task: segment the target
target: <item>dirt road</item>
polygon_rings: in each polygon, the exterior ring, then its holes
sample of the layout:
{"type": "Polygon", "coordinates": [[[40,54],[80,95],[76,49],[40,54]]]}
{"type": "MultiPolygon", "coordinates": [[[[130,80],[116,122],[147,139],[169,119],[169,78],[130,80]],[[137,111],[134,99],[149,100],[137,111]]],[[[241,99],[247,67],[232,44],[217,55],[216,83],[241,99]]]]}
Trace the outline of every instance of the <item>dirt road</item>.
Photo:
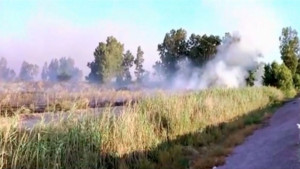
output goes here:
{"type": "Polygon", "coordinates": [[[286,104],[277,111],[270,120],[268,126],[264,128],[257,130],[253,135],[249,136],[243,144],[235,148],[233,154],[227,157],[225,165],[217,167],[217,169],[300,169],[300,165],[299,160],[300,155],[299,148],[300,150],[299,139],[299,130],[295,124],[300,123],[300,99],[298,98],[286,104]]]}

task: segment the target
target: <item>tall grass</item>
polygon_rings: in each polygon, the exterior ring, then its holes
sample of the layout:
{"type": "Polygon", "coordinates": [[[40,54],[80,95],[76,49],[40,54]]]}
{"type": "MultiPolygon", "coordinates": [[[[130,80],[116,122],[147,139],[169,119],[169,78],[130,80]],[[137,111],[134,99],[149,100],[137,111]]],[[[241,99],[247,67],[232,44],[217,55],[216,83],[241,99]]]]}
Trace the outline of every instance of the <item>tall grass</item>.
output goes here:
{"type": "Polygon", "coordinates": [[[191,159],[185,158],[194,153],[197,154],[201,152],[189,147],[203,147],[223,138],[224,133],[222,129],[222,124],[231,123],[242,116],[269,106],[276,102],[280,101],[284,98],[282,92],[274,88],[268,87],[260,88],[225,89],[215,89],[196,92],[191,92],[187,94],[175,94],[171,95],[162,93],[158,96],[143,100],[137,104],[126,106],[121,114],[115,114],[112,109],[108,108],[102,115],[96,118],[89,118],[81,119],[71,118],[67,121],[59,122],[54,125],[41,125],[36,127],[32,130],[25,130],[21,128],[15,123],[5,127],[0,128],[0,168],[185,168],[190,165],[191,159]],[[208,130],[211,126],[221,126],[220,129],[208,130]],[[189,137],[190,134],[197,135],[197,137],[189,137]]]}

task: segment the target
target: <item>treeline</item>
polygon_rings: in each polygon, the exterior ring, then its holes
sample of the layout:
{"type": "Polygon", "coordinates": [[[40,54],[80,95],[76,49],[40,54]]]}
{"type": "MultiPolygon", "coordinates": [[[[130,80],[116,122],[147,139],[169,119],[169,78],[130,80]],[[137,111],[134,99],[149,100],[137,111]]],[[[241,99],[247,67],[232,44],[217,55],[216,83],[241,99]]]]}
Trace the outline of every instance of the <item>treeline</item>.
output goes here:
{"type": "Polygon", "coordinates": [[[296,30],[290,27],[282,28],[282,33],[279,39],[280,41],[280,47],[279,45],[280,50],[281,58],[283,62],[280,64],[274,61],[273,63],[264,65],[265,70],[263,78],[263,84],[267,86],[273,86],[281,89],[289,93],[295,93],[295,89],[300,91],[300,55],[299,50],[300,50],[298,34],[296,30]]]}
{"type": "MultiPolygon", "coordinates": [[[[153,77],[158,77],[161,79],[167,80],[172,77],[175,73],[179,71],[178,63],[184,59],[188,59],[192,67],[200,68],[204,66],[208,61],[213,59],[216,55],[219,45],[226,43],[229,45],[240,42],[240,37],[233,36],[229,33],[225,33],[224,37],[221,38],[215,35],[202,35],[192,34],[187,38],[187,32],[183,29],[173,30],[166,33],[162,43],[158,44],[158,50],[160,58],[153,66],[154,70],[153,77]]],[[[143,82],[149,80],[151,74],[143,68],[144,59],[144,52],[139,45],[135,53],[124,49],[124,45],[115,38],[111,36],[104,41],[99,43],[94,52],[94,59],[87,65],[91,72],[84,78],[90,82],[102,84],[114,82],[127,85],[133,82],[143,82]],[[130,70],[134,67],[134,79],[130,70]]],[[[300,89],[300,67],[299,40],[297,31],[290,27],[282,28],[282,33],[280,37],[280,49],[282,64],[274,62],[270,64],[260,65],[264,67],[263,84],[269,86],[274,86],[287,91],[292,91],[295,89],[300,89]]],[[[49,64],[45,63],[41,72],[41,79],[45,81],[59,82],[60,81],[79,81],[83,79],[83,75],[81,70],[75,66],[75,62],[73,59],[64,57],[59,59],[53,59],[49,64]]],[[[13,69],[7,68],[7,62],[5,58],[0,58],[0,81],[12,81],[16,80],[30,81],[35,79],[39,73],[39,66],[28,63],[24,61],[21,67],[18,77],[13,69]]],[[[245,80],[246,84],[250,86],[254,85],[255,78],[254,74],[257,68],[248,70],[249,75],[245,80]]]]}
{"type": "MultiPolygon", "coordinates": [[[[149,80],[150,76],[149,71],[145,70],[143,66],[144,60],[144,53],[140,45],[139,47],[138,45],[136,53],[124,49],[124,45],[115,38],[111,36],[107,38],[106,42],[100,42],[94,52],[94,60],[88,63],[87,65],[91,72],[85,78],[87,81],[95,83],[105,83],[116,82],[120,84],[127,84],[132,83],[134,78],[131,74],[130,70],[134,67],[135,82],[141,82],[149,80]]],[[[164,78],[168,78],[178,70],[177,65],[180,60],[186,57],[191,60],[194,66],[202,66],[216,54],[217,50],[217,46],[221,44],[222,40],[218,36],[212,35],[200,35],[192,34],[187,40],[187,32],[183,29],[176,30],[172,30],[166,34],[162,43],[158,45],[158,50],[160,57],[160,61],[157,61],[153,67],[155,71],[152,76],[163,76],[164,78]]],[[[45,63],[41,72],[41,79],[45,81],[59,82],[60,81],[78,81],[83,79],[82,71],[75,67],[75,62],[73,59],[64,57],[59,59],[53,59],[49,64],[45,63]]],[[[14,70],[7,68],[7,61],[2,57],[0,65],[0,81],[8,81],[19,80],[30,81],[36,78],[39,73],[39,66],[25,62],[23,63],[18,78],[14,70]]]]}
{"type": "MultiPolygon", "coordinates": [[[[66,58],[64,57],[59,59],[54,59],[50,62],[49,66],[46,61],[42,70],[41,76],[42,80],[47,81],[57,82],[60,81],[69,81],[71,80],[78,81],[82,79],[82,71],[75,67],[74,64],[74,60],[70,58],[66,58]]],[[[7,60],[5,58],[1,58],[0,61],[0,82],[3,81],[7,82],[20,81],[34,81],[39,74],[39,70],[40,70],[38,65],[29,63],[25,61],[22,63],[19,74],[17,75],[13,69],[8,68],[7,64],[7,60]]]]}

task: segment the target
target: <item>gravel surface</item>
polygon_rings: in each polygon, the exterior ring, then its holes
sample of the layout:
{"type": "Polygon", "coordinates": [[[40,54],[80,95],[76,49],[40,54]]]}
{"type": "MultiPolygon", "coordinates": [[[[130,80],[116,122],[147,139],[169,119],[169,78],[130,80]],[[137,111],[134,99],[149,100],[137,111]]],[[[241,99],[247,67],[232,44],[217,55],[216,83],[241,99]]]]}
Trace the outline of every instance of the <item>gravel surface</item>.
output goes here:
{"type": "Polygon", "coordinates": [[[254,134],[248,137],[245,142],[241,145],[236,147],[232,154],[228,157],[227,157],[225,165],[217,167],[217,169],[300,169],[299,156],[300,155],[299,150],[300,147],[299,142],[299,135],[300,131],[295,124],[300,123],[300,98],[291,101],[287,103],[276,112],[270,120],[268,126],[258,130],[254,132],[254,134]]]}

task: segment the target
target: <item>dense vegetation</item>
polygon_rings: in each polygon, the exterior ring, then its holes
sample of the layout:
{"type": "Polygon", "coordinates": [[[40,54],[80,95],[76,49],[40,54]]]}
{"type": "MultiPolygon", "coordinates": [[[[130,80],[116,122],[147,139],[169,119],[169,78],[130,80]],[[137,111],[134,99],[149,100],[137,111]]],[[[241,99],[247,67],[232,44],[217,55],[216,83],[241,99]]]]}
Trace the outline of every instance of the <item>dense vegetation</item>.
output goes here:
{"type": "MultiPolygon", "coordinates": [[[[178,63],[187,58],[191,64],[186,66],[202,68],[208,61],[214,58],[218,50],[218,46],[229,40],[233,43],[238,43],[242,37],[237,37],[228,33],[222,38],[215,35],[202,35],[192,34],[187,39],[187,33],[184,29],[172,30],[166,34],[162,43],[158,44],[158,50],[160,58],[153,66],[155,71],[152,76],[161,80],[166,80],[179,71],[178,63]]],[[[143,68],[144,54],[142,47],[138,46],[136,56],[129,50],[124,51],[124,45],[115,38],[111,36],[104,42],[100,42],[94,52],[94,60],[86,64],[90,68],[90,72],[86,78],[88,81],[100,84],[116,82],[123,85],[128,85],[134,81],[147,83],[149,79],[149,72],[143,68]],[[134,65],[134,79],[130,71],[134,65]]],[[[283,63],[279,64],[275,62],[267,64],[263,64],[264,66],[263,84],[267,86],[273,86],[281,89],[291,95],[295,93],[295,89],[300,90],[300,67],[299,40],[297,31],[290,27],[282,28],[282,33],[280,37],[280,52],[283,63]]],[[[63,57],[59,59],[53,59],[49,65],[45,63],[41,74],[42,80],[54,82],[65,81],[78,81],[82,80],[82,71],[75,67],[75,60],[63,57]]],[[[6,58],[0,58],[0,81],[16,81],[14,80],[30,81],[34,80],[38,74],[39,70],[38,66],[24,61],[18,77],[13,69],[8,68],[6,58]]],[[[248,70],[248,76],[244,81],[249,86],[253,86],[257,77],[255,74],[258,68],[252,68],[248,70]]]]}
{"type": "Polygon", "coordinates": [[[283,99],[283,94],[278,89],[268,87],[260,88],[228,89],[216,89],[171,95],[163,93],[158,97],[151,97],[131,106],[125,107],[121,114],[114,114],[112,108],[108,108],[105,113],[96,118],[77,119],[70,116],[69,120],[49,126],[45,125],[36,126],[34,130],[28,131],[18,127],[17,123],[11,120],[12,124],[2,125],[0,129],[0,168],[169,168],[186,168],[194,164],[197,168],[210,168],[214,165],[222,163],[232,147],[241,142],[244,135],[248,135],[254,129],[253,125],[261,121],[270,106],[283,99]],[[248,131],[238,134],[234,137],[228,137],[229,133],[233,134],[238,130],[246,127],[248,131]]]}

